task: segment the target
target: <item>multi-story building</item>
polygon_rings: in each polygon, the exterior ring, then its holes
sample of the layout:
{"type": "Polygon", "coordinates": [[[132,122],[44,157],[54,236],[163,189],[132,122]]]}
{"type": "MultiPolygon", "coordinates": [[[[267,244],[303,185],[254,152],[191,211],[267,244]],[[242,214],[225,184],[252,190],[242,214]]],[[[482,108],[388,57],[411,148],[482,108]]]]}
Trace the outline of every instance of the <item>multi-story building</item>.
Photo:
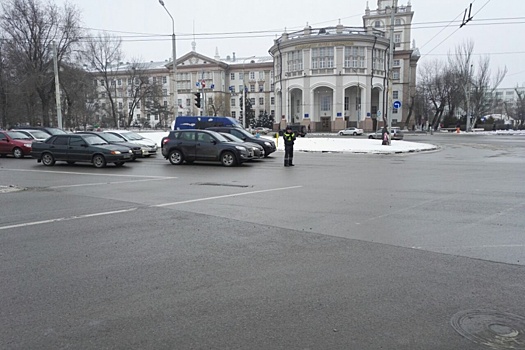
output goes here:
{"type": "MultiPolygon", "coordinates": [[[[398,6],[394,14],[394,58],[390,67],[388,60],[391,13],[393,0],[377,0],[377,10],[366,8],[362,27],[346,27],[339,23],[336,27],[313,28],[309,26],[300,31],[282,34],[269,49],[270,57],[236,58],[234,54],[223,59],[216,53],[213,59],[196,52],[194,45],[192,51],[177,59],[177,81],[178,115],[227,115],[238,119],[242,118],[241,100],[244,96],[250,100],[256,116],[266,112],[282,124],[297,123],[310,126],[312,131],[332,131],[356,124],[368,130],[376,129],[385,114],[390,111],[393,125],[404,126],[415,90],[416,68],[419,57],[419,51],[411,46],[411,24],[414,13],[410,4],[398,6]],[[392,100],[401,102],[401,107],[397,109],[387,106],[388,72],[392,68],[392,100]],[[194,106],[195,95],[201,93],[201,109],[194,106]]],[[[171,78],[172,62],[151,63],[148,69],[152,76],[162,80],[165,93],[163,104],[172,109],[173,92],[171,78]]],[[[148,115],[143,105],[135,111],[135,119],[140,120],[141,115],[153,120],[156,116],[148,115]]],[[[127,104],[126,96],[122,95],[118,101],[124,110],[127,104]]],[[[122,86],[123,91],[130,87],[122,86]]]]}
{"type": "Polygon", "coordinates": [[[275,93],[277,114],[281,116],[283,123],[299,123],[311,126],[311,130],[326,131],[334,131],[350,125],[358,125],[367,129],[374,129],[386,110],[392,110],[392,124],[403,126],[407,115],[411,92],[415,91],[416,64],[419,58],[418,51],[410,48],[410,32],[413,13],[410,5],[398,7],[395,14],[394,41],[395,47],[393,63],[393,100],[401,102],[401,108],[395,109],[387,107],[389,32],[392,0],[378,0],[378,8],[374,12],[367,8],[363,20],[363,27],[346,27],[340,24],[334,27],[316,28],[307,27],[300,31],[292,33],[283,33],[269,50],[274,58],[274,67],[276,83],[275,93]]]}

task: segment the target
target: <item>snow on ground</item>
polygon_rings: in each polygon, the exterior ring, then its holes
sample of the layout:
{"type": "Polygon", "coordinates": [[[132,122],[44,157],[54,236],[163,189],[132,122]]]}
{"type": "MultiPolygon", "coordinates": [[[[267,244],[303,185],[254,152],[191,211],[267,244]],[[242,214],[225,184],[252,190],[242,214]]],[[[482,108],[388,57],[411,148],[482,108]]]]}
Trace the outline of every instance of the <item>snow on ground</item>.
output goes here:
{"type": "MultiPolygon", "coordinates": [[[[437,146],[430,144],[393,140],[391,146],[383,146],[381,140],[347,137],[330,137],[307,137],[303,138],[299,137],[295,142],[294,151],[311,152],[332,152],[355,153],[383,154],[426,151],[437,149],[437,146]]],[[[160,146],[162,137],[167,136],[169,132],[140,132],[139,134],[154,141],[160,146]]],[[[281,136],[277,141],[278,150],[284,151],[284,142],[281,136]]],[[[262,136],[262,138],[276,141],[276,139],[269,136],[262,136]]]]}

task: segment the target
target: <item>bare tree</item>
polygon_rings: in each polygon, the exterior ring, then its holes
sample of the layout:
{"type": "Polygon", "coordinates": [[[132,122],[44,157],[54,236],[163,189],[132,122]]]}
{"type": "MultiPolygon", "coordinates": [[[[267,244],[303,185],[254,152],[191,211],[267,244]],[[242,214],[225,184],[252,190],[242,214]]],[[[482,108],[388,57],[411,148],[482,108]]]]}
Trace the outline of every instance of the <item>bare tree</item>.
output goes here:
{"type": "Polygon", "coordinates": [[[13,69],[37,92],[41,103],[43,125],[50,125],[50,119],[49,114],[52,101],[54,97],[53,60],[53,46],[56,46],[56,53],[59,64],[68,58],[72,49],[78,42],[82,34],[79,25],[79,12],[75,7],[67,3],[61,8],[50,2],[44,4],[37,0],[5,0],[2,4],[3,12],[0,16],[0,25],[6,36],[6,50],[11,61],[16,64],[13,69]]]}
{"type": "Polygon", "coordinates": [[[208,115],[216,116],[222,114],[220,113],[225,114],[227,106],[227,97],[223,94],[215,94],[211,101],[212,103],[207,105],[208,112],[207,116],[208,115]]]}
{"type": "Polygon", "coordinates": [[[121,39],[105,32],[100,34],[95,38],[87,42],[83,51],[83,57],[94,71],[101,82],[106,96],[109,101],[109,111],[115,127],[119,125],[119,115],[117,110],[116,101],[117,93],[116,80],[119,73],[121,74],[120,68],[123,57],[121,47],[121,39]]]}
{"type": "Polygon", "coordinates": [[[142,63],[137,59],[133,59],[128,69],[128,89],[127,93],[128,99],[127,121],[128,125],[131,125],[133,121],[133,117],[135,110],[139,105],[142,100],[143,103],[147,96],[155,96],[162,92],[161,88],[155,84],[150,83],[149,77],[146,64],[142,63]]]}

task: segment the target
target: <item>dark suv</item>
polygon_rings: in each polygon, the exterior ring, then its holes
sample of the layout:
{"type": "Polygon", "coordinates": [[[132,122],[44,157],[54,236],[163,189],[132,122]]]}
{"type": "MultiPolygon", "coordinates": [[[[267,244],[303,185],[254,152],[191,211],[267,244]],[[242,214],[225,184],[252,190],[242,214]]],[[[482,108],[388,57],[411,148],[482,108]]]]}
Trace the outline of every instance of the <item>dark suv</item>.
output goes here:
{"type": "Polygon", "coordinates": [[[176,165],[182,164],[185,161],[190,164],[196,161],[219,161],[225,166],[232,166],[240,164],[253,158],[253,150],[240,143],[229,141],[223,136],[216,132],[208,130],[201,130],[190,129],[186,130],[180,130],[170,131],[169,135],[161,140],[162,155],[169,160],[171,164],[176,165]]]}
{"type": "Polygon", "coordinates": [[[274,142],[265,138],[256,137],[247,131],[243,129],[235,127],[210,127],[205,130],[210,130],[220,132],[228,133],[233,135],[241,139],[246,142],[250,142],[258,144],[264,148],[265,153],[264,157],[268,157],[272,153],[276,151],[276,147],[274,142]]]}

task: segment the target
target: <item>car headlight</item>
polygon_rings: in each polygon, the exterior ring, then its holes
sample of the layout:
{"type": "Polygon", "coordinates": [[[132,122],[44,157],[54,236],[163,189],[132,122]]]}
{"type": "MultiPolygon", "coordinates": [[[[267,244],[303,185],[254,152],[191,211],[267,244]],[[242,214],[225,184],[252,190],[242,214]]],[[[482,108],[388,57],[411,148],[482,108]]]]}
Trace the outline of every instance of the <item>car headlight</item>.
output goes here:
{"type": "Polygon", "coordinates": [[[130,153],[132,153],[134,152],[130,149],[129,148],[128,153],[132,154],[130,153]]]}
{"type": "Polygon", "coordinates": [[[269,147],[270,147],[273,145],[269,142],[265,142],[264,144],[269,147]]]}
{"type": "Polygon", "coordinates": [[[119,155],[122,153],[119,151],[111,151],[111,154],[115,155],[119,155]]]}
{"type": "Polygon", "coordinates": [[[245,147],[241,146],[236,146],[235,145],[236,149],[243,151],[247,151],[247,149],[245,147]]]}
{"type": "Polygon", "coordinates": [[[30,143],[26,143],[28,144],[24,144],[25,147],[30,148],[32,147],[32,144],[30,143]]]}

